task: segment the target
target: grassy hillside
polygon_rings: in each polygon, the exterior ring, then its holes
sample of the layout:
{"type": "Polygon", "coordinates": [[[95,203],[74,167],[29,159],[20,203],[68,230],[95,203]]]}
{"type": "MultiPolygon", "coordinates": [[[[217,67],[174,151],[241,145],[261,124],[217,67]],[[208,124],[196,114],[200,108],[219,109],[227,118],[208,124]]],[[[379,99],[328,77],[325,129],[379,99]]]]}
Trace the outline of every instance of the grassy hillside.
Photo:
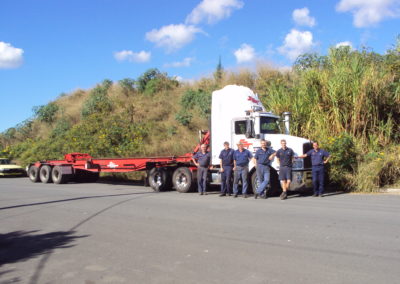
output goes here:
{"type": "Polygon", "coordinates": [[[246,85],[257,92],[266,107],[279,114],[284,111],[291,111],[293,115],[292,132],[296,135],[319,141],[333,156],[330,172],[333,181],[353,190],[366,191],[375,190],[386,185],[399,183],[400,169],[400,59],[400,42],[383,55],[366,50],[354,51],[347,47],[333,48],[328,55],[306,54],[298,58],[291,71],[282,71],[266,66],[259,66],[257,70],[225,71],[219,65],[214,75],[191,83],[181,83],[154,68],[135,79],[128,78],[115,82],[106,79],[90,90],[77,90],[70,94],[64,94],[48,104],[34,108],[34,116],[0,135],[0,151],[5,155],[25,163],[42,159],[57,159],[69,152],[86,152],[96,157],[114,157],[182,154],[191,150],[197,139],[197,130],[208,128],[208,119],[210,112],[211,92],[228,84],[246,85]]]}

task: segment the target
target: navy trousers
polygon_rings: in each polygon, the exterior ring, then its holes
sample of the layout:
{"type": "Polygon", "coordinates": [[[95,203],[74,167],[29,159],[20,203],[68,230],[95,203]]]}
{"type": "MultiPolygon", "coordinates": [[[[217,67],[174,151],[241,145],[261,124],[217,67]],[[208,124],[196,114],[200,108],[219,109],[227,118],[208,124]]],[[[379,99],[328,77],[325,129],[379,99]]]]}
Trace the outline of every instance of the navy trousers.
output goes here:
{"type": "Polygon", "coordinates": [[[221,174],[221,193],[224,194],[228,194],[232,192],[231,187],[231,180],[233,167],[231,166],[223,166],[223,170],[224,170],[221,174]]]}
{"type": "Polygon", "coordinates": [[[267,187],[268,184],[270,180],[270,167],[266,165],[258,164],[257,167],[257,176],[259,184],[259,185],[256,191],[257,194],[262,195],[267,187]]]}
{"type": "Polygon", "coordinates": [[[205,193],[206,191],[206,184],[208,171],[208,167],[198,167],[197,172],[198,188],[198,192],[201,193],[205,193]]]}
{"type": "Polygon", "coordinates": [[[324,167],[322,166],[313,166],[312,169],[312,181],[313,185],[314,193],[318,195],[323,194],[324,190],[324,167]]]}
{"type": "Polygon", "coordinates": [[[242,194],[247,194],[248,182],[247,183],[248,173],[248,166],[240,167],[242,166],[236,166],[236,170],[234,172],[234,179],[233,192],[234,194],[238,194],[238,185],[240,178],[242,181],[242,194]]]}

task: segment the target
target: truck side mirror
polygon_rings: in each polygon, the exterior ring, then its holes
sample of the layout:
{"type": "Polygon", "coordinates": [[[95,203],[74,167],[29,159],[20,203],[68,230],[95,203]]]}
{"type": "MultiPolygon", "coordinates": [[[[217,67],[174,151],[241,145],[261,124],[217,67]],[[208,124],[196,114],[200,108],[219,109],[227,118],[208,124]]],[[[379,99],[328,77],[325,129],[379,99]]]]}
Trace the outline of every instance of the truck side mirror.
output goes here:
{"type": "Polygon", "coordinates": [[[250,120],[246,120],[246,130],[245,134],[246,138],[254,138],[255,136],[254,124],[252,120],[248,119],[250,120]]]}

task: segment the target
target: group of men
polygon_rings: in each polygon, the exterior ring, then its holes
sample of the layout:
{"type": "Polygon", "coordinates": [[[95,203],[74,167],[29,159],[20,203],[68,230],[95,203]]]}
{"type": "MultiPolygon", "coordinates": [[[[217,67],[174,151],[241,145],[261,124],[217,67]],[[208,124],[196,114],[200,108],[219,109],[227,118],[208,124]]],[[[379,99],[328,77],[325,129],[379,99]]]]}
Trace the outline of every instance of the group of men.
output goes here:
{"type": "MultiPolygon", "coordinates": [[[[279,178],[282,189],[280,199],[287,199],[287,191],[290,186],[292,174],[292,168],[294,159],[299,158],[311,157],[312,169],[312,177],[314,192],[313,196],[323,196],[324,188],[324,165],[330,160],[330,154],[326,151],[319,148],[318,142],[313,142],[313,149],[302,155],[296,156],[293,150],[287,146],[286,140],[281,139],[281,147],[277,152],[268,146],[268,141],[261,139],[261,148],[257,150],[254,156],[248,151],[240,141],[237,145],[238,149],[233,151],[228,142],[224,142],[224,148],[220,153],[219,157],[220,161],[221,185],[221,191],[220,196],[232,196],[231,185],[232,173],[233,175],[233,196],[237,199],[239,192],[239,182],[241,179],[242,185],[242,194],[244,198],[248,198],[248,184],[249,162],[252,161],[256,168],[258,182],[258,186],[253,193],[256,200],[259,197],[267,198],[267,187],[270,182],[270,171],[272,159],[276,158],[279,165],[279,178]]],[[[207,194],[206,186],[208,170],[212,168],[210,154],[207,150],[207,145],[202,144],[199,151],[194,155],[192,160],[197,167],[198,191],[200,195],[207,194]]]]}

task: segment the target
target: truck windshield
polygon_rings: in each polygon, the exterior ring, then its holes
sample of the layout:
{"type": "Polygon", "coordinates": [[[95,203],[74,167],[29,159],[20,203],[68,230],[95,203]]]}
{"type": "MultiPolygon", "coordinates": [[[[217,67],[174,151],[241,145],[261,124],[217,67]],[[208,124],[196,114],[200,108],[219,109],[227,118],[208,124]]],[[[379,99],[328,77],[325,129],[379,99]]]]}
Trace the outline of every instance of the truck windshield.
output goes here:
{"type": "Polygon", "coordinates": [[[268,117],[260,117],[260,133],[267,134],[278,134],[280,133],[280,129],[278,124],[278,120],[276,118],[268,117]]]}

